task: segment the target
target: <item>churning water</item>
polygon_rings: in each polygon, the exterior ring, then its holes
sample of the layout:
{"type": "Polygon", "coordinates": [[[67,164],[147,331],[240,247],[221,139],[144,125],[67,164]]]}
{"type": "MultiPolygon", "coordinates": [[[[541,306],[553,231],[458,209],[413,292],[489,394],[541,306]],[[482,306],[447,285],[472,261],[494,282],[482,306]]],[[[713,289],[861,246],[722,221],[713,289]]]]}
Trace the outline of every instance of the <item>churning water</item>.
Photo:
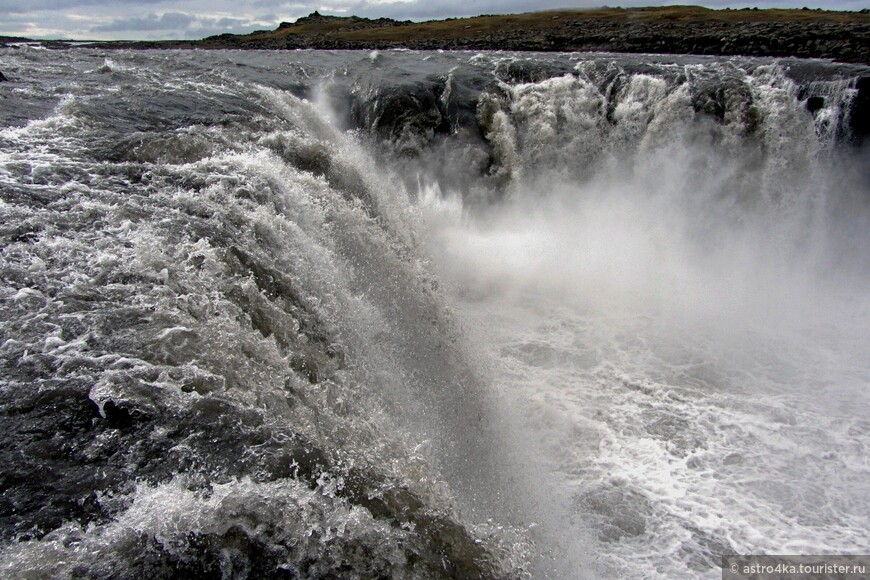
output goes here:
{"type": "Polygon", "coordinates": [[[719,577],[718,558],[731,553],[867,553],[870,549],[870,333],[870,180],[867,150],[867,69],[821,62],[602,55],[414,52],[48,51],[22,45],[0,52],[0,68],[12,82],[0,85],[0,405],[2,409],[0,570],[9,577],[575,577],[719,577]]]}

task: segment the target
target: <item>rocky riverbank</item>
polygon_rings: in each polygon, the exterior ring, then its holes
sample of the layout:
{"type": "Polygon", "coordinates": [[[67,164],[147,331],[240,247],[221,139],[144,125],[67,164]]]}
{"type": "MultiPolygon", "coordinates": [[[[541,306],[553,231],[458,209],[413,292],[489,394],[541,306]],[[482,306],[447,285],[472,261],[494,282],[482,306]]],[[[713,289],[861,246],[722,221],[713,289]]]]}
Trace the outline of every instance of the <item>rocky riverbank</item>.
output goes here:
{"type": "MultiPolygon", "coordinates": [[[[804,9],[796,10],[772,9],[714,10],[693,6],[673,6],[626,9],[618,8],[550,11],[513,15],[486,15],[470,18],[418,22],[321,15],[315,12],[292,23],[282,22],[277,29],[242,35],[223,34],[193,41],[157,41],[100,43],[107,47],[132,48],[349,49],[387,49],[392,48],[549,51],[589,51],[824,58],[844,62],[870,64],[870,10],[843,12],[804,9]]],[[[59,48],[73,46],[72,42],[50,41],[46,45],[59,48]]]]}
{"type": "Polygon", "coordinates": [[[650,8],[544,12],[518,15],[492,16],[413,23],[381,19],[374,21],[353,17],[345,18],[313,14],[292,24],[283,23],[276,31],[241,36],[223,35],[202,40],[196,45],[214,47],[265,48],[377,49],[402,47],[416,49],[482,49],[545,51],[597,51],[724,55],[780,56],[829,58],[846,62],[870,63],[870,15],[866,11],[849,13],[812,10],[713,10],[697,7],[650,8]]]}

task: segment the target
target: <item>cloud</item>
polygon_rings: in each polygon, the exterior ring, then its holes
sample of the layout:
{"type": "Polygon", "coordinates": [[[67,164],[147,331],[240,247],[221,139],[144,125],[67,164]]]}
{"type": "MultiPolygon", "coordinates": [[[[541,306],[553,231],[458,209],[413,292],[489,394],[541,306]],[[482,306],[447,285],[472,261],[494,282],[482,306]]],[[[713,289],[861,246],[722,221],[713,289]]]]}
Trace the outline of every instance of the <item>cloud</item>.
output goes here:
{"type": "Polygon", "coordinates": [[[163,30],[184,30],[198,19],[183,13],[175,12],[161,14],[160,16],[151,14],[143,18],[122,18],[116,19],[109,23],[91,27],[92,32],[148,31],[163,30]]]}
{"type": "Polygon", "coordinates": [[[58,39],[63,38],[73,38],[77,36],[72,31],[78,30],[76,22],[68,16],[62,13],[44,13],[39,15],[27,14],[17,14],[4,16],[0,22],[0,35],[17,36],[32,38],[58,39]]]}
{"type": "Polygon", "coordinates": [[[104,23],[91,27],[90,32],[98,35],[104,33],[125,33],[127,37],[134,36],[127,33],[151,33],[148,37],[197,38],[228,32],[240,34],[274,26],[274,14],[267,20],[226,16],[199,16],[178,12],[167,12],[162,14],[150,14],[144,17],[124,18],[116,18],[104,23]],[[152,33],[165,33],[156,35],[152,33]]]}
{"type": "Polygon", "coordinates": [[[139,5],[160,4],[166,0],[31,0],[27,1],[15,0],[0,0],[0,14],[27,14],[42,11],[61,11],[91,6],[112,6],[125,7],[129,10],[133,10],[139,5]]]}

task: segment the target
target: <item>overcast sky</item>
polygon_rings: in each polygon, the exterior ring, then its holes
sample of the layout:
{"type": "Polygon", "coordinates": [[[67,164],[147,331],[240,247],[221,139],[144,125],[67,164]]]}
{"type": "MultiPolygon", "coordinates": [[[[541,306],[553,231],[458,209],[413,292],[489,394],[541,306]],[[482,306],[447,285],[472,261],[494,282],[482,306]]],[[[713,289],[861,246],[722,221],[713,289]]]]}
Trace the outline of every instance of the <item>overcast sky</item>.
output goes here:
{"type": "Polygon", "coordinates": [[[661,4],[699,4],[713,8],[770,7],[804,7],[843,10],[858,10],[870,7],[870,0],[759,0],[753,1],[717,0],[698,1],[686,0],[660,1],[648,0],[339,0],[31,0],[0,0],[0,35],[24,36],[35,38],[113,39],[166,39],[197,38],[225,32],[245,33],[260,29],[274,29],[282,21],[291,21],[317,10],[324,14],[367,16],[417,20],[494,13],[524,12],[556,8],[590,8],[606,4],[622,7],[661,4]]]}

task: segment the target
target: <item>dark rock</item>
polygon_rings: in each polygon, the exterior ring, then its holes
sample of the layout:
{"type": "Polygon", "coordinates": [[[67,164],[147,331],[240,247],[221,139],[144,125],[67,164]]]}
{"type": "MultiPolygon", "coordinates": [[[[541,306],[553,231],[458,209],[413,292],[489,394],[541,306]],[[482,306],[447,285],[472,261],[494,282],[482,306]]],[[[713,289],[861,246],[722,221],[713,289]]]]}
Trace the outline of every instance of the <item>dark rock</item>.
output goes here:
{"type": "Polygon", "coordinates": [[[823,108],[825,104],[825,100],[824,97],[818,96],[813,96],[808,98],[806,102],[806,106],[807,110],[813,113],[823,108]]]}
{"type": "Polygon", "coordinates": [[[354,16],[345,17],[341,16],[323,15],[316,11],[308,15],[297,19],[294,23],[281,22],[277,30],[281,30],[308,25],[341,24],[342,26],[337,31],[343,31],[356,30],[366,28],[376,28],[398,26],[411,24],[411,21],[398,21],[388,18],[371,19],[354,16]]]}
{"type": "Polygon", "coordinates": [[[855,143],[859,145],[866,143],[870,137],[870,77],[861,77],[856,84],[857,94],[852,102],[849,118],[849,130],[855,143]]]}
{"type": "Polygon", "coordinates": [[[8,82],[9,79],[0,71],[0,82],[8,82]]]}
{"type": "Polygon", "coordinates": [[[399,149],[411,154],[422,144],[421,140],[428,141],[436,134],[444,134],[450,132],[450,124],[444,113],[441,98],[444,88],[442,84],[421,83],[382,89],[378,98],[372,101],[367,100],[355,102],[353,108],[354,121],[360,126],[368,127],[383,138],[393,142],[399,149]]]}
{"type": "Polygon", "coordinates": [[[700,92],[693,97],[693,107],[695,111],[709,115],[715,118],[720,122],[724,121],[725,111],[725,93],[724,88],[719,87],[708,91],[700,92]]]}
{"type": "Polygon", "coordinates": [[[299,25],[310,23],[328,21],[339,18],[340,17],[326,16],[321,15],[318,11],[314,11],[314,12],[307,16],[298,18],[295,24],[299,25]]]}

